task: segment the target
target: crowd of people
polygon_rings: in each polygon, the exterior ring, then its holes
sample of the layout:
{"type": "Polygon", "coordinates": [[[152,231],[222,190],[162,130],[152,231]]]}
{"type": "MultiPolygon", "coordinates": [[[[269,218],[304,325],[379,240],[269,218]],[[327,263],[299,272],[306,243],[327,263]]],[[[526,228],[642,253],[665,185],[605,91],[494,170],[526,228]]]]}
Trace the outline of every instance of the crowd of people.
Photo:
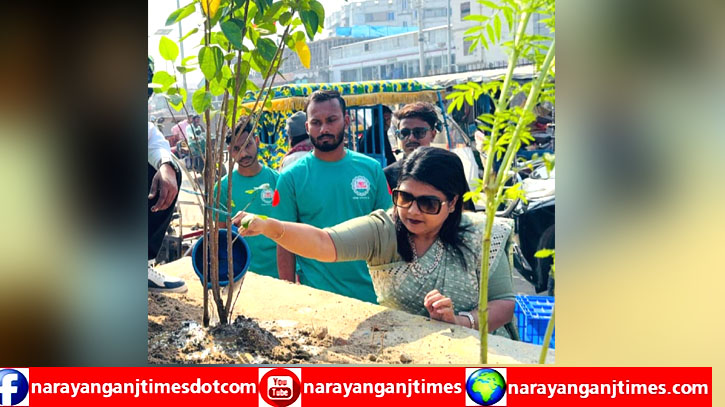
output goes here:
{"type": "MultiPolygon", "coordinates": [[[[373,139],[381,127],[387,133],[392,115],[397,119],[395,133],[404,157],[395,161],[389,141],[382,146],[363,143],[363,150],[391,153],[390,165],[383,169],[378,162],[362,153],[346,149],[344,141],[350,122],[344,98],[337,91],[319,90],[310,95],[305,109],[291,116],[285,124],[291,149],[284,158],[279,173],[260,162],[259,141],[249,126],[238,126],[227,137],[229,152],[235,163],[235,171],[224,176],[215,188],[221,189],[220,209],[233,215],[219,217],[220,227],[238,226],[251,250],[250,271],[450,323],[477,329],[481,261],[488,261],[490,266],[488,299],[489,331],[493,331],[512,320],[514,309],[512,269],[509,259],[512,224],[496,219],[492,238],[492,249],[488,259],[481,259],[481,241],[486,217],[469,210],[462,197],[468,190],[461,160],[452,152],[429,146],[441,126],[432,104],[421,102],[409,104],[394,112],[386,107],[383,126],[375,122],[364,140],[373,139]],[[224,205],[230,175],[232,179],[231,209],[224,205]]],[[[180,173],[169,156],[175,151],[149,122],[149,260],[155,256],[168,223],[180,180],[180,173]]],[[[186,291],[185,283],[149,268],[149,291],[186,291]]],[[[176,125],[181,136],[198,125],[193,120],[186,126],[176,125]]]]}

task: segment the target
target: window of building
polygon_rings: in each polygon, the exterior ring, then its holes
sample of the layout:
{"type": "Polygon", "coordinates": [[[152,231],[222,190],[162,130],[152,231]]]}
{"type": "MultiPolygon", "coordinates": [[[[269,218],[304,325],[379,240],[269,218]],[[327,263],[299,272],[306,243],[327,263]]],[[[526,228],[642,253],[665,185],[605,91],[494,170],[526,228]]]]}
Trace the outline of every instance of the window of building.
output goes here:
{"type": "Polygon", "coordinates": [[[447,9],[445,8],[435,8],[433,9],[425,9],[424,12],[424,18],[428,18],[445,17],[447,16],[447,9]]]}
{"type": "Polygon", "coordinates": [[[408,8],[408,0],[402,0],[401,9],[403,10],[407,10],[408,8]]]}
{"type": "Polygon", "coordinates": [[[377,71],[376,67],[366,67],[362,68],[362,79],[363,81],[374,80],[376,75],[377,71]]]}
{"type": "Polygon", "coordinates": [[[389,21],[394,21],[395,17],[394,12],[388,12],[387,19],[389,21]]]}
{"type": "Polygon", "coordinates": [[[371,44],[367,43],[365,44],[364,45],[364,49],[366,52],[370,50],[370,45],[371,44]]]}
{"type": "Polygon", "coordinates": [[[462,2],[460,6],[461,19],[463,20],[463,18],[469,15],[470,15],[470,2],[462,2]]]}
{"type": "Polygon", "coordinates": [[[358,81],[360,80],[358,76],[358,70],[356,69],[352,69],[354,70],[343,70],[342,73],[341,78],[342,76],[342,82],[351,82],[358,81]]]}

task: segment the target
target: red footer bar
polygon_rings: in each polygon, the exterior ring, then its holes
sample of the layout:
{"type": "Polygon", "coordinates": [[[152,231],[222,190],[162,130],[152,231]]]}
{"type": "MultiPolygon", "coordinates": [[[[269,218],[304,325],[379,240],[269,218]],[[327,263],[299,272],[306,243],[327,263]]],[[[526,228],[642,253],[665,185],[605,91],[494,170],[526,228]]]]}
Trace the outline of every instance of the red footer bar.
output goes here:
{"type": "Polygon", "coordinates": [[[408,405],[475,406],[480,405],[513,406],[613,406],[710,406],[712,402],[712,367],[633,368],[538,367],[478,368],[452,367],[300,367],[296,368],[232,367],[140,367],[136,368],[0,368],[0,405],[56,406],[61,405],[163,405],[180,406],[219,402],[223,405],[253,405],[284,407],[331,405],[372,405],[376,407],[408,405]]]}

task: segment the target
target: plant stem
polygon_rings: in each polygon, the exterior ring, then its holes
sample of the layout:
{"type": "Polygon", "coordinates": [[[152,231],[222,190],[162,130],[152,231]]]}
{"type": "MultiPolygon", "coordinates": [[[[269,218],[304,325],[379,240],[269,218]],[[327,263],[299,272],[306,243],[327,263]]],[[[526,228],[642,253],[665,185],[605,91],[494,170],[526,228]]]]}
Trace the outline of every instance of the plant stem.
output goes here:
{"type": "Polygon", "coordinates": [[[551,319],[549,320],[543,341],[541,352],[539,360],[539,364],[545,364],[549,346],[551,338],[552,337],[555,323],[555,305],[552,309],[551,319]]]}
{"type": "Polygon", "coordinates": [[[513,74],[520,52],[520,46],[526,26],[531,15],[531,11],[524,11],[518,25],[513,48],[508,65],[508,70],[506,74],[499,99],[496,105],[496,113],[493,126],[491,130],[491,136],[483,179],[486,198],[486,222],[482,242],[482,247],[479,301],[479,312],[480,358],[480,364],[487,364],[488,342],[488,309],[487,305],[488,299],[489,257],[491,241],[491,236],[496,206],[496,193],[499,188],[493,173],[494,149],[496,142],[498,124],[502,119],[499,113],[503,111],[507,101],[507,96],[513,74]]]}

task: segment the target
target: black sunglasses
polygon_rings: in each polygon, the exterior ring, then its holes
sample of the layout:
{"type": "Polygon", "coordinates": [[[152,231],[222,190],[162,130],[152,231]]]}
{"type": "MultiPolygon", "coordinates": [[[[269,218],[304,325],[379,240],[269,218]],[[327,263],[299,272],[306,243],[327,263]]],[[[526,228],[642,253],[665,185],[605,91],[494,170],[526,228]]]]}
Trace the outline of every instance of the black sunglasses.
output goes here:
{"type": "Polygon", "coordinates": [[[447,201],[442,201],[438,198],[434,196],[419,196],[417,197],[411,194],[394,188],[392,196],[394,205],[398,207],[406,208],[410,208],[415,200],[417,203],[418,207],[421,212],[435,215],[440,213],[442,205],[447,203],[447,201]]]}
{"type": "Polygon", "coordinates": [[[401,140],[402,140],[408,137],[412,134],[415,139],[419,140],[425,137],[427,133],[432,128],[426,127],[417,127],[412,129],[406,128],[396,130],[396,136],[401,140]]]}

